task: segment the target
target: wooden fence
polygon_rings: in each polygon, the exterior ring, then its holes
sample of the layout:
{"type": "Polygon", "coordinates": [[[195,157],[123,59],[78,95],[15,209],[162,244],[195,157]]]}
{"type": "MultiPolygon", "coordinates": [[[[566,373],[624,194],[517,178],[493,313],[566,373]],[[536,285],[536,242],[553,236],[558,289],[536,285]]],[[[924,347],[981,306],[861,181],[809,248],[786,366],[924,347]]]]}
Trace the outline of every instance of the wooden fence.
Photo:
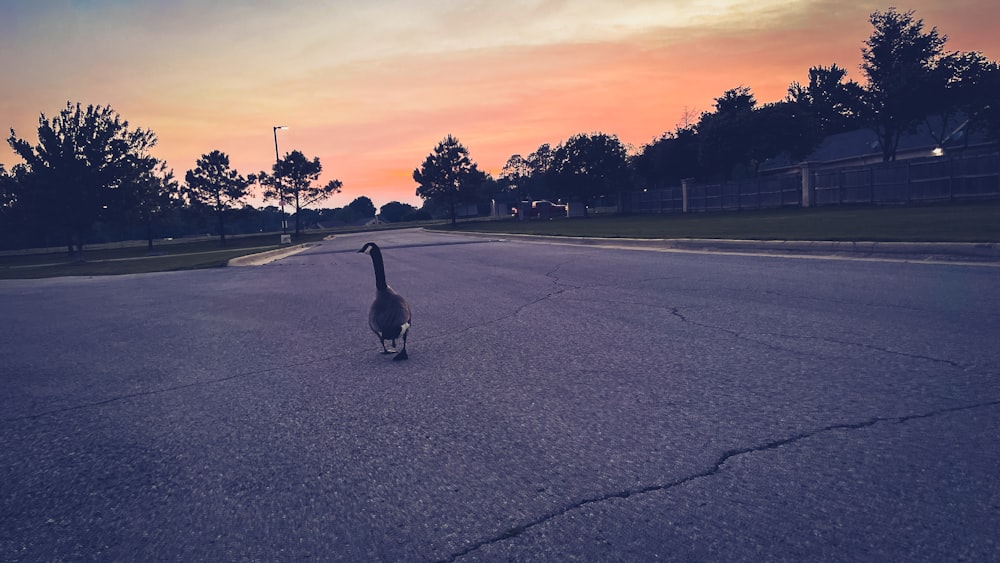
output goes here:
{"type": "Polygon", "coordinates": [[[1000,197],[1000,153],[989,153],[964,157],[927,159],[900,161],[860,167],[815,172],[815,205],[867,204],[900,204],[993,198],[1000,197]]]}
{"type": "Polygon", "coordinates": [[[797,207],[802,206],[801,173],[797,170],[791,173],[763,176],[745,181],[714,184],[697,184],[692,181],[687,181],[681,186],[630,193],[627,203],[632,212],[645,213],[701,212],[746,210],[785,207],[797,207]]]}
{"type": "Polygon", "coordinates": [[[844,168],[827,168],[809,164],[745,181],[702,185],[689,180],[678,186],[661,189],[650,189],[626,194],[626,208],[635,213],[660,213],[730,211],[749,209],[856,204],[896,204],[1000,198],[1000,153],[992,152],[961,156],[918,159],[844,168]],[[803,182],[804,173],[810,182],[803,182]]]}

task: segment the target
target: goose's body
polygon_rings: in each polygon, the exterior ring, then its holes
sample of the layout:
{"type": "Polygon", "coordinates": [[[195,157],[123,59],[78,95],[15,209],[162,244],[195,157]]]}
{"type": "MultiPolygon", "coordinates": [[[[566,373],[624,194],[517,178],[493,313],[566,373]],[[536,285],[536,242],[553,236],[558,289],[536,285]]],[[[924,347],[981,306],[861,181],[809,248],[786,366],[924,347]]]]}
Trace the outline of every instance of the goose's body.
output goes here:
{"type": "Polygon", "coordinates": [[[379,248],[374,242],[368,242],[357,252],[369,254],[372,259],[376,281],[376,294],[369,311],[369,325],[372,331],[379,337],[384,353],[391,353],[387,348],[385,342],[389,339],[395,349],[397,339],[402,339],[402,347],[393,359],[398,360],[404,360],[408,358],[406,347],[407,336],[411,325],[411,314],[409,306],[405,299],[386,284],[383,258],[379,248]]]}

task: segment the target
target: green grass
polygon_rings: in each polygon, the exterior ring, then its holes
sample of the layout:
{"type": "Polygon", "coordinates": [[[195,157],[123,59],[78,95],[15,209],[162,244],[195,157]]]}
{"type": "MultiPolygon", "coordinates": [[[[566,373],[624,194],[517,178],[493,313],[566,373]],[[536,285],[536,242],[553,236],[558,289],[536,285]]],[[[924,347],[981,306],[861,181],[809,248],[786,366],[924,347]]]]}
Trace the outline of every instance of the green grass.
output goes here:
{"type": "Polygon", "coordinates": [[[916,242],[1000,242],[1000,201],[900,207],[834,207],[803,209],[788,209],[713,213],[607,216],[522,222],[511,219],[461,222],[454,230],[502,233],[567,236],[644,238],[687,238],[773,240],[895,241],[916,242]]]}

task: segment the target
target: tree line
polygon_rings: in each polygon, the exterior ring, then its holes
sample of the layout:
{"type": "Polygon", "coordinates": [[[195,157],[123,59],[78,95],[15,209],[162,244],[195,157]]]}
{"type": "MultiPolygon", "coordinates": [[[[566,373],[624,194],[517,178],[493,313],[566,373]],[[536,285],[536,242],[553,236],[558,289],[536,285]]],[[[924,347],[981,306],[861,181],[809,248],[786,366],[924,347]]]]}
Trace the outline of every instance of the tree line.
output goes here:
{"type": "Polygon", "coordinates": [[[876,134],[883,161],[894,161],[901,137],[925,123],[941,144],[958,126],[984,133],[995,142],[1000,141],[1000,66],[978,52],[945,51],[946,38],[934,27],[927,29],[914,12],[891,9],[872,13],[869,20],[874,30],[861,49],[864,84],[848,79],[848,70],[835,64],[809,68],[807,83],[792,82],[783,101],[759,104],[749,86],[738,85],[714,99],[714,110],[703,112],[695,123],[685,123],[631,154],[615,135],[601,133],[579,134],[556,146],[544,143],[526,157],[516,153],[508,159],[496,180],[481,172],[468,157],[468,150],[451,135],[444,139],[413,176],[420,196],[434,199],[452,210],[466,202],[483,202],[484,197],[512,200],[549,199],[577,200],[586,206],[603,197],[621,202],[621,194],[637,186],[653,188],[679,185],[684,177],[708,181],[724,181],[755,176],[765,161],[785,154],[793,163],[805,159],[826,136],[869,127],[876,134]]]}
{"type": "Polygon", "coordinates": [[[259,185],[266,200],[289,206],[294,218],[294,234],[299,236],[306,223],[348,224],[376,216],[375,206],[367,196],[358,197],[344,208],[313,210],[306,207],[342,191],[340,179],[318,184],[322,168],[319,157],[309,158],[296,149],[276,161],[271,170],[244,175],[231,166],[228,154],[216,149],[198,157],[195,167],[187,171],[182,184],[165,163],[149,154],[158,140],[152,131],[133,127],[110,107],[69,102],[55,117],[40,116],[36,144],[20,138],[12,128],[7,142],[23,162],[8,171],[0,164],[0,249],[65,245],[70,254],[81,254],[85,243],[106,242],[129,239],[146,239],[151,250],[155,238],[215,233],[224,245],[228,234],[285,230],[285,212],[272,204],[259,210],[245,203],[252,186],[259,185]]]}
{"type": "MultiPolygon", "coordinates": [[[[794,161],[803,159],[828,135],[866,127],[876,132],[884,161],[894,160],[900,138],[934,115],[941,140],[960,123],[1000,141],[1000,66],[977,52],[945,51],[947,38],[909,12],[892,8],[870,15],[873,31],[861,50],[864,84],[848,79],[846,69],[835,65],[810,67],[806,83],[791,83],[783,100],[759,105],[750,87],[740,85],[726,91],[693,123],[686,122],[632,153],[612,133],[580,133],[555,146],[543,144],[526,156],[511,155],[496,178],[481,170],[458,139],[448,134],[412,173],[423,208],[392,201],[381,208],[381,218],[391,221],[447,216],[454,222],[461,207],[475,204],[482,213],[494,201],[545,199],[575,200],[587,207],[602,199],[620,203],[622,194],[636,186],[659,187],[679,184],[684,177],[712,181],[754,176],[766,160],[784,154],[794,161]]],[[[351,221],[376,215],[372,201],[363,195],[344,208],[315,210],[307,208],[343,190],[339,179],[320,184],[321,162],[295,150],[276,160],[271,170],[243,175],[232,167],[227,154],[216,149],[201,156],[180,182],[166,164],[149,153],[158,140],[152,131],[132,127],[109,107],[68,103],[55,117],[39,117],[38,142],[33,144],[11,132],[7,142],[23,161],[8,171],[0,165],[0,238],[6,247],[65,246],[70,253],[81,253],[85,243],[124,238],[147,238],[150,248],[157,233],[193,234],[214,231],[224,245],[226,233],[272,231],[285,228],[283,207],[290,206],[296,236],[308,223],[351,221]],[[261,186],[265,199],[280,205],[256,209],[245,202],[253,185],[261,186]]]]}

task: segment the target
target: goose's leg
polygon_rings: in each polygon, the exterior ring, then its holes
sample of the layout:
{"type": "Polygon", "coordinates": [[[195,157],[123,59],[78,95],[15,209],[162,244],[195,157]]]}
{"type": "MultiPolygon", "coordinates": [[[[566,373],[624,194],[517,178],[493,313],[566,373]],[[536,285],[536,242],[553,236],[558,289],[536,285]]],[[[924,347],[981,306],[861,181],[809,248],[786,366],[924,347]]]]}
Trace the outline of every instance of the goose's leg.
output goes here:
{"type": "Polygon", "coordinates": [[[399,361],[408,359],[408,355],[406,349],[406,343],[408,331],[404,331],[402,336],[403,344],[401,351],[392,359],[395,361],[399,361]]]}

